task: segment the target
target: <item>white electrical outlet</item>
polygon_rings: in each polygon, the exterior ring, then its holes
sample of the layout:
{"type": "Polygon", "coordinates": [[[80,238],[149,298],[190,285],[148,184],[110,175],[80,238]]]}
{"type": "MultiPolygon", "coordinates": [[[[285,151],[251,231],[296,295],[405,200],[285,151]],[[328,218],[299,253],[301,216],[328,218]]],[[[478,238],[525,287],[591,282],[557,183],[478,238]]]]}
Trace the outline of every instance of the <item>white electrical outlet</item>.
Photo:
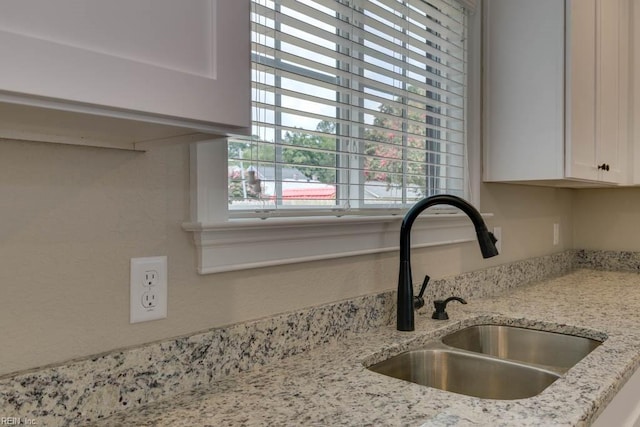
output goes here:
{"type": "Polygon", "coordinates": [[[559,223],[554,223],[553,226],[553,245],[559,245],[560,231],[559,229],[560,225],[559,223]]]}
{"type": "Polygon", "coordinates": [[[159,256],[155,257],[132,258],[130,270],[130,323],[134,323],[166,318],[167,314],[167,256],[159,256]]]}
{"type": "Polygon", "coordinates": [[[502,238],[501,227],[494,227],[493,230],[493,234],[497,241],[495,244],[495,246],[499,254],[502,252],[501,244],[502,242],[502,238]]]}

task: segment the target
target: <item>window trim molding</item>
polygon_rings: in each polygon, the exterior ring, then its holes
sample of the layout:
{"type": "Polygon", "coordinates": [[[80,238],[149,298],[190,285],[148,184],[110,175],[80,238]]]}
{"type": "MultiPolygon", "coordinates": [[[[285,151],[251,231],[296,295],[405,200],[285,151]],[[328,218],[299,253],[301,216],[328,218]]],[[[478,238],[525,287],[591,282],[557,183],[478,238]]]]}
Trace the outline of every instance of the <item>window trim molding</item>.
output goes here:
{"type": "MultiPolygon", "coordinates": [[[[183,223],[183,229],[194,233],[194,240],[198,253],[198,273],[205,274],[322,260],[395,251],[399,250],[399,233],[402,217],[395,216],[355,217],[325,217],[258,220],[232,220],[216,223],[183,223]]],[[[465,214],[425,214],[418,219],[412,229],[412,248],[418,248],[463,243],[476,240],[474,227],[465,214]]]]}
{"type": "MultiPolygon", "coordinates": [[[[393,215],[371,216],[315,217],[254,219],[230,219],[227,204],[228,197],[227,180],[227,138],[191,143],[190,152],[190,220],[182,224],[184,230],[192,233],[197,252],[197,270],[199,274],[206,274],[355,256],[395,251],[399,249],[399,231],[402,217],[393,215]]],[[[468,126],[467,131],[468,184],[470,187],[471,203],[478,207],[481,181],[481,43],[480,12],[469,16],[468,100],[467,113],[468,126]]],[[[412,231],[412,248],[457,244],[476,240],[474,227],[464,214],[430,214],[426,212],[417,219],[412,231]]],[[[493,214],[482,214],[487,219],[493,214]]]]}

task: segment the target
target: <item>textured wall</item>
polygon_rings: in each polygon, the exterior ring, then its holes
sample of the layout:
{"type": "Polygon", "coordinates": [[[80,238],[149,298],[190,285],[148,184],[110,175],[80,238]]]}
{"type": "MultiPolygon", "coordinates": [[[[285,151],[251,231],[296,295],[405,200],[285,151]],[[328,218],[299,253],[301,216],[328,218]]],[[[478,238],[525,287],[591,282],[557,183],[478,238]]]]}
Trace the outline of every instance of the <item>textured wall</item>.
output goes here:
{"type": "MultiPolygon", "coordinates": [[[[0,309],[1,374],[180,335],[250,319],[395,288],[397,276],[397,253],[391,253],[203,276],[195,272],[195,252],[190,235],[181,229],[181,223],[188,218],[188,147],[166,146],[142,153],[49,144],[0,140],[0,309]],[[129,261],[131,257],[167,255],[169,260],[169,318],[159,321],[129,325],[129,261]]],[[[570,227],[573,191],[493,184],[482,187],[482,210],[496,214],[487,223],[503,227],[503,255],[484,261],[475,243],[418,250],[413,256],[416,279],[427,273],[437,278],[511,261],[558,252],[572,247],[570,227]],[[552,246],[552,223],[561,222],[563,232],[560,246],[552,246]]]]}

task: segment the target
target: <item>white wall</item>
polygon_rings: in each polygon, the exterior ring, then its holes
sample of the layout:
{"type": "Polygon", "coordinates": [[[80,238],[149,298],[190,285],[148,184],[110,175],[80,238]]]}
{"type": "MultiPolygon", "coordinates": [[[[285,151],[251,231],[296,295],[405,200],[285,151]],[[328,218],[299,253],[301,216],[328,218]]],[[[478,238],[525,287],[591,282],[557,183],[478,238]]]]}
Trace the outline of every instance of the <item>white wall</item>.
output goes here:
{"type": "MultiPolygon", "coordinates": [[[[2,301],[0,337],[0,374],[7,373],[265,316],[356,296],[395,288],[397,277],[397,253],[391,253],[220,274],[200,276],[195,271],[195,251],[190,235],[181,229],[181,223],[188,218],[188,146],[165,146],[143,153],[49,144],[0,140],[0,297],[2,301]],[[169,314],[166,320],[129,325],[129,261],[131,257],[167,255],[169,260],[169,314]]],[[[415,278],[427,273],[436,278],[525,258],[553,253],[573,247],[571,231],[572,191],[507,185],[483,185],[482,210],[497,214],[487,223],[503,227],[503,255],[483,261],[475,243],[416,251],[412,258],[415,278]],[[559,221],[563,226],[561,245],[552,246],[552,224],[559,221]]]]}

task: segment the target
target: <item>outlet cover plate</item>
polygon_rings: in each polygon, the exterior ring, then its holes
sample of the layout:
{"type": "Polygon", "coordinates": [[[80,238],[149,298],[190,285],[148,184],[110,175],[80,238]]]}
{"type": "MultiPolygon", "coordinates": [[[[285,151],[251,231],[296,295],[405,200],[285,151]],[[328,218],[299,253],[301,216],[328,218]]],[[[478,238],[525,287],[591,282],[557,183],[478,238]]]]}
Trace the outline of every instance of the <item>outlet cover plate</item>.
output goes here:
{"type": "Polygon", "coordinates": [[[130,323],[135,323],[167,318],[167,256],[152,257],[132,258],[130,269],[130,323]],[[153,300],[152,304],[147,302],[153,300]]]}

